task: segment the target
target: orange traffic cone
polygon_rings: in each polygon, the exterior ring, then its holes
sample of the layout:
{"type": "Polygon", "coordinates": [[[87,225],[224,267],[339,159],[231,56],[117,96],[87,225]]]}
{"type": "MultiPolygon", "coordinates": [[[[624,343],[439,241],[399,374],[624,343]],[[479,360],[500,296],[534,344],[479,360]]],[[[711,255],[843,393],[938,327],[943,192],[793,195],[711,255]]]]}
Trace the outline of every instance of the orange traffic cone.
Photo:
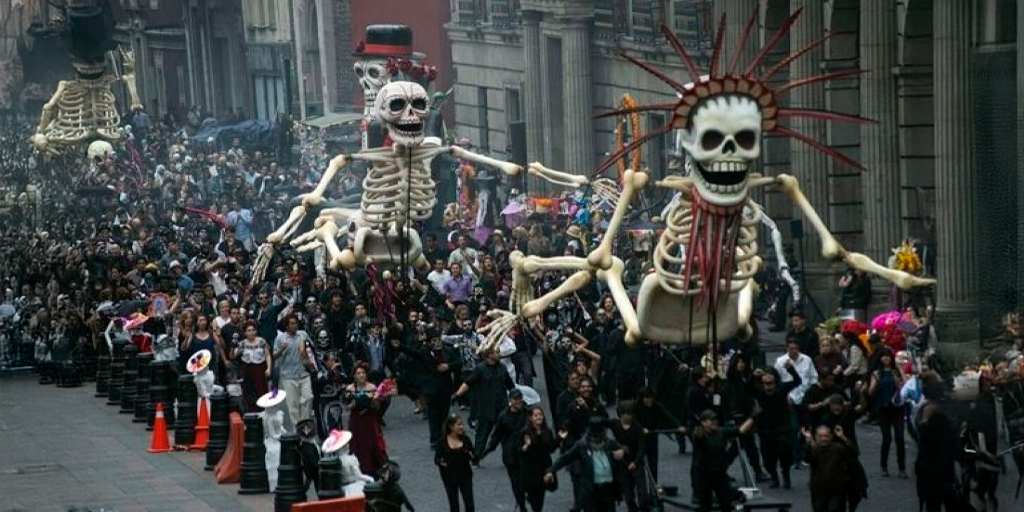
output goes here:
{"type": "Polygon", "coordinates": [[[236,412],[230,413],[230,426],[229,437],[227,447],[219,462],[215,467],[214,471],[218,484],[231,483],[239,483],[241,475],[241,462],[243,449],[244,427],[241,416],[236,412]]]}
{"type": "Polygon", "coordinates": [[[199,410],[197,423],[195,427],[195,443],[189,446],[189,450],[202,451],[206,449],[209,439],[209,424],[210,420],[208,410],[207,402],[204,396],[199,403],[199,410]]]}
{"type": "Polygon", "coordinates": [[[150,453],[166,453],[171,451],[166,422],[163,411],[163,403],[157,401],[151,445],[147,450],[150,453]]]}

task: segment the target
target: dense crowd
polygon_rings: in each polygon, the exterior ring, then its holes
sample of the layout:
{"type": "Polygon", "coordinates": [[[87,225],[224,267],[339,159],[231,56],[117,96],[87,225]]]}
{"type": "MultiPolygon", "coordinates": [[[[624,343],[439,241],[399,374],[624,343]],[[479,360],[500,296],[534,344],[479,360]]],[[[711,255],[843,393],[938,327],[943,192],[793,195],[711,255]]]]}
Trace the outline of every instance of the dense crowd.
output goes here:
{"type": "MultiPolygon", "coordinates": [[[[951,415],[944,412],[942,379],[925,368],[934,333],[927,313],[911,314],[903,351],[881,335],[860,331],[854,319],[816,330],[797,309],[786,326],[786,354],[769,361],[758,347],[758,335],[706,348],[625,343],[622,320],[610,297],[595,283],[511,332],[496,349],[477,354],[492,308],[507,308],[511,284],[510,251],[532,254],[581,254],[599,233],[543,217],[477,241],[470,233],[426,233],[424,251],[433,268],[428,272],[387,272],[371,266],[339,271],[318,270],[314,255],[280,247],[264,282],[250,284],[257,248],[290,206],[287,199],[314,187],[321,174],[291,154],[291,125],[278,125],[280,147],[250,147],[240,141],[194,140],[190,128],[143,121],[113,155],[91,162],[74,153],[46,158],[29,151],[27,126],[5,126],[0,148],[0,182],[9,185],[0,242],[0,277],[30,350],[7,338],[3,356],[8,363],[87,359],[109,351],[119,331],[177,351],[180,372],[193,354],[209,349],[217,382],[240,389],[242,408],[256,411],[256,400],[273,388],[284,389],[290,422],[314,421],[321,439],[334,429],[348,429],[362,473],[376,476],[388,460],[384,435],[388,406],[397,393],[409,398],[426,418],[428,435],[452,510],[473,510],[473,465],[499,449],[518,509],[542,510],[545,493],[557,488],[556,472],[567,467],[578,510],[649,510],[654,504],[662,436],[693,455],[692,486],[701,510],[711,510],[713,499],[732,501],[728,467],[742,453],[756,480],[789,489],[792,471],[809,467],[814,511],[855,510],[867,493],[866,460],[888,476],[894,447],[896,477],[910,478],[904,435],[908,431],[920,444],[914,469],[924,510],[956,510],[958,440],[951,415]],[[877,424],[883,437],[880,454],[861,454],[854,424],[864,415],[877,424]],[[34,202],[17,196],[29,183],[39,191],[34,202]],[[542,376],[547,396],[534,396],[534,381],[542,376]]],[[[993,386],[983,386],[966,418],[968,442],[995,453],[993,386]]],[[[845,309],[866,309],[864,276],[849,275],[840,282],[845,309]]],[[[977,495],[993,501],[999,474],[991,465],[974,465],[977,495]]],[[[339,198],[359,192],[358,170],[332,184],[328,196],[339,198]]],[[[636,282],[650,263],[640,249],[629,255],[627,281],[636,282]]],[[[547,271],[536,278],[537,294],[556,287],[566,275],[547,271]]],[[[4,312],[5,331],[16,320],[4,312]]]]}

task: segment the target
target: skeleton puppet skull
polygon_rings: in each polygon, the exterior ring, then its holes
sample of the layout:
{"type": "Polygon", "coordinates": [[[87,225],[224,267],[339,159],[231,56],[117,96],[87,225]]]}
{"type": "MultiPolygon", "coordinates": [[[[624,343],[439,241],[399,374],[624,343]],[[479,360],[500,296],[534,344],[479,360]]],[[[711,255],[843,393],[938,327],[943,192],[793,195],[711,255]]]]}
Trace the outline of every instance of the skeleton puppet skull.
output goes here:
{"type": "Polygon", "coordinates": [[[429,113],[429,100],[426,90],[419,84],[412,82],[391,82],[384,86],[380,91],[376,99],[374,107],[374,113],[388,128],[391,138],[397,144],[407,146],[417,145],[423,142],[425,122],[429,113]]]}
{"type": "Polygon", "coordinates": [[[730,206],[738,204],[746,199],[750,164],[760,155],[760,148],[762,115],[756,101],[747,95],[722,95],[711,96],[698,106],[690,118],[690,127],[679,132],[679,142],[689,155],[695,185],[701,197],[709,203],[719,206],[730,206]]]}
{"type": "Polygon", "coordinates": [[[390,82],[391,76],[386,65],[386,61],[380,60],[361,60],[354,63],[353,68],[363,92],[365,106],[369,108],[373,106],[377,96],[382,87],[390,82]]]}

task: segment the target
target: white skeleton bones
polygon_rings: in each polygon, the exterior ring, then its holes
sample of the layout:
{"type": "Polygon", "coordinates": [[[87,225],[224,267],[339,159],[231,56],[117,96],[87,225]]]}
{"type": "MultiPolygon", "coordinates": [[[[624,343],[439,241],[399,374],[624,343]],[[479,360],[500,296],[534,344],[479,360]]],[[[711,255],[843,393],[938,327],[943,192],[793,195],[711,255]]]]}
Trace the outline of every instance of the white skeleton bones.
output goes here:
{"type": "Polygon", "coordinates": [[[77,74],[76,79],[60,81],[57,90],[43,108],[37,131],[30,140],[39,151],[57,152],[56,147],[72,145],[95,138],[112,142],[120,139],[118,128],[120,119],[116,106],[116,98],[110,86],[121,79],[127,86],[133,110],[143,108],[137,96],[134,72],[134,58],[132,50],[122,50],[120,52],[124,63],[125,73],[119,78],[106,72],[106,63],[96,64],[73,61],[77,74]]]}
{"type": "MultiPolygon", "coordinates": [[[[391,147],[366,149],[351,155],[339,155],[332,159],[323,177],[314,190],[302,197],[302,202],[294,208],[283,225],[267,237],[267,243],[262,246],[255,266],[253,283],[262,281],[275,246],[292,236],[309,210],[321,204],[325,190],[338,172],[352,160],[364,161],[371,165],[363,184],[363,193],[360,209],[330,208],[321,210],[312,230],[297,237],[290,243],[302,252],[325,247],[331,269],[352,268],[357,264],[376,263],[399,263],[402,259],[420,268],[428,268],[419,237],[408,223],[427,220],[436,204],[436,186],[431,177],[428,162],[437,155],[444,153],[479,164],[495,167],[510,175],[515,175],[522,171],[520,166],[473,153],[459,147],[424,145],[424,128],[429,110],[429,98],[424,88],[417,83],[397,81],[384,85],[376,97],[374,115],[386,126],[395,144],[391,147]],[[349,224],[349,246],[343,249],[336,243],[341,230],[339,224],[349,224]],[[405,240],[404,252],[400,243],[405,240]]],[[[552,171],[530,170],[535,173],[559,183],[580,183],[579,178],[552,171]]]]}
{"type": "MultiPolygon", "coordinates": [[[[822,255],[829,260],[841,260],[851,267],[882,277],[902,288],[930,285],[935,282],[881,266],[863,254],[848,251],[833,237],[792,176],[767,177],[749,172],[749,166],[760,154],[762,110],[749,96],[738,94],[718,94],[695,106],[688,127],[680,128],[679,140],[687,153],[688,177],[671,176],[655,184],[678,191],[680,200],[665,213],[665,228],[653,255],[655,271],[642,280],[635,309],[622,280],[624,263],[612,254],[612,244],[633,198],[649,181],[646,173],[626,170],[623,191],[600,245],[585,258],[573,257],[544,258],[513,252],[510,258],[514,269],[511,312],[491,311],[494,321],[481,350],[493,347],[520,317],[529,318],[542,314],[550,305],[587,285],[594,276],[606,283],[625,324],[627,343],[645,340],[668,344],[690,343],[696,346],[723,341],[734,336],[749,338],[754,289],[753,277],[763,264],[757,249],[757,229],[763,217],[761,207],[747,196],[751,188],[769,185],[781,187],[822,239],[822,255]],[[532,275],[542,271],[566,271],[573,272],[561,285],[540,297],[532,298],[532,275]]],[[[534,162],[528,170],[545,174],[556,173],[534,162]]],[[[576,175],[575,181],[585,183],[586,179],[576,175]]]]}

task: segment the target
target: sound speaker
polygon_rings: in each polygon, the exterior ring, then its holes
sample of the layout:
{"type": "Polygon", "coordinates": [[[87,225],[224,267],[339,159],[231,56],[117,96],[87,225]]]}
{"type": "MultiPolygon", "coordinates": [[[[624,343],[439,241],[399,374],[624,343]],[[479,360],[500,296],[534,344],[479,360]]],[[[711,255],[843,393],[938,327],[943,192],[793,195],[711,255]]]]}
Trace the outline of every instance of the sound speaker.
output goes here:
{"type": "Polygon", "coordinates": [[[525,121],[516,121],[509,123],[509,145],[511,148],[511,153],[510,157],[512,162],[522,166],[527,165],[527,147],[525,129],[525,121]]]}
{"type": "Polygon", "coordinates": [[[790,225],[791,237],[798,240],[803,238],[804,232],[802,221],[798,219],[794,219],[790,221],[790,225]]]}

